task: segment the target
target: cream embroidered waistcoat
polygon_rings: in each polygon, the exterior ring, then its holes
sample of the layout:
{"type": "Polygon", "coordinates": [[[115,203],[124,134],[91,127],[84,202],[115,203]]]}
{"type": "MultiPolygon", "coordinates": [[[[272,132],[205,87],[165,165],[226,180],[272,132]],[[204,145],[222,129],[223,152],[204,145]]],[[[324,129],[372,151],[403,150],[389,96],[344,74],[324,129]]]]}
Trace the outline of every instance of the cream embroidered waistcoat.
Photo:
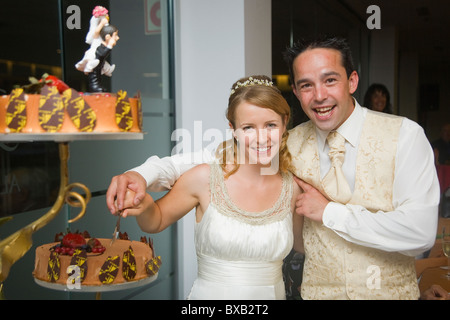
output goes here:
{"type": "MultiPolygon", "coordinates": [[[[419,295],[415,270],[414,258],[397,253],[383,251],[354,244],[343,239],[332,230],[318,223],[305,218],[303,233],[306,258],[301,289],[303,299],[417,299],[419,295]]],[[[385,211],[393,211],[392,194],[397,144],[402,118],[374,112],[368,110],[361,136],[356,163],[355,188],[350,203],[361,205],[375,214],[378,210],[385,211]]],[[[297,126],[289,132],[288,146],[296,171],[296,175],[322,192],[320,173],[320,164],[314,124],[310,121],[297,126]]]]}

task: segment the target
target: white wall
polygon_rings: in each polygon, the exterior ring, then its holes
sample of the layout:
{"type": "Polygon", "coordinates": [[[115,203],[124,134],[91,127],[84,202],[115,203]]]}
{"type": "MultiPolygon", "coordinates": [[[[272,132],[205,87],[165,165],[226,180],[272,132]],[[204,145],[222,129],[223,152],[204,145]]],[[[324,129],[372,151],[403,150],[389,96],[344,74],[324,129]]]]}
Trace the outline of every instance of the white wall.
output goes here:
{"type": "MultiPolygon", "coordinates": [[[[192,151],[196,151],[211,144],[211,141],[202,141],[205,131],[215,129],[225,138],[228,125],[225,115],[231,85],[239,78],[254,74],[265,74],[271,76],[271,0],[175,0],[174,8],[175,18],[175,74],[176,128],[187,129],[180,133],[191,132],[192,151]],[[198,125],[194,131],[194,123],[201,124],[201,129],[198,125]]],[[[193,211],[178,223],[178,266],[179,283],[178,294],[180,299],[186,298],[196,277],[197,265],[193,238],[195,219],[193,211]]]]}

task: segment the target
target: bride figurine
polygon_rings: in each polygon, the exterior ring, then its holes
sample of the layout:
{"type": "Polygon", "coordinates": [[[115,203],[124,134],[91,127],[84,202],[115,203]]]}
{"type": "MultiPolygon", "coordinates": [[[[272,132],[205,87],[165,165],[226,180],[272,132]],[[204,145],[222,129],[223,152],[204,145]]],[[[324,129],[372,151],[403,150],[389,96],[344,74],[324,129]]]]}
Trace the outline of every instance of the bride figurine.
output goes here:
{"type": "MultiPolygon", "coordinates": [[[[109,19],[108,10],[101,6],[96,6],[92,13],[92,17],[90,20],[90,28],[86,36],[86,43],[91,45],[90,47],[85,53],[82,60],[75,64],[77,70],[81,71],[87,74],[91,73],[94,69],[99,63],[95,53],[97,48],[99,47],[102,42],[102,40],[100,36],[100,32],[103,27],[109,24],[109,19]]],[[[107,62],[105,62],[101,72],[103,74],[111,77],[113,72],[115,68],[115,64],[111,65],[107,62]]]]}

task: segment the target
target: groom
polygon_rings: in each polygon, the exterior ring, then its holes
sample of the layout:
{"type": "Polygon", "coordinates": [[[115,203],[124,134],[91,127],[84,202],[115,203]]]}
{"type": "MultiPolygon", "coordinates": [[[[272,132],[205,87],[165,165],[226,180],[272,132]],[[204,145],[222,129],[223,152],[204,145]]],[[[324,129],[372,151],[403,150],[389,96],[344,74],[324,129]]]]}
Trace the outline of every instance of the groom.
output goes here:
{"type": "MultiPolygon", "coordinates": [[[[296,213],[306,216],[304,230],[305,262],[301,295],[303,299],[418,299],[419,295],[413,257],[431,248],[434,243],[438,219],[439,188],[432,149],[421,127],[412,121],[405,118],[373,112],[359,105],[351,95],[356,91],[359,79],[353,65],[350,48],[344,39],[329,38],[307,42],[299,42],[285,52],[285,58],[289,65],[293,91],[310,120],[290,130],[288,144],[297,177],[297,182],[304,191],[296,201],[296,213]]],[[[153,191],[169,188],[189,166],[180,163],[180,157],[174,156],[160,159],[152,156],[140,167],[113,178],[107,193],[107,204],[113,214],[117,211],[114,202],[115,195],[120,210],[127,187],[136,191],[135,203],[140,202],[147,186],[153,191]]]]}
{"type": "Polygon", "coordinates": [[[289,131],[288,147],[292,157],[296,175],[301,178],[298,182],[304,191],[297,200],[296,212],[307,217],[303,232],[306,257],[302,285],[302,298],[307,299],[417,299],[419,295],[415,270],[414,257],[432,246],[436,236],[439,188],[430,145],[421,127],[408,119],[374,112],[360,106],[351,95],[356,91],[359,79],[352,62],[351,52],[346,42],[341,39],[326,39],[305,43],[299,42],[285,52],[285,58],[289,65],[293,91],[310,120],[289,131]],[[342,146],[336,146],[331,138],[341,137],[342,146]],[[334,159],[334,155],[340,155],[341,159],[334,159]]]}

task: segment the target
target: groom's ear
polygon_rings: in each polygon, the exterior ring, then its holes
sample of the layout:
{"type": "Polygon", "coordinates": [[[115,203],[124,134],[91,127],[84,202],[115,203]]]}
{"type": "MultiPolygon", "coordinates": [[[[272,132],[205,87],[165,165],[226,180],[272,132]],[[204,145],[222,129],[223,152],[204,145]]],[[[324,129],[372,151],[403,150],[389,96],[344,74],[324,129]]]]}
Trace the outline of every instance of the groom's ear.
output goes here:
{"type": "Polygon", "coordinates": [[[359,77],[357,72],[355,71],[353,71],[350,76],[349,79],[349,93],[352,94],[355,92],[358,86],[359,81],[359,77]]]}

